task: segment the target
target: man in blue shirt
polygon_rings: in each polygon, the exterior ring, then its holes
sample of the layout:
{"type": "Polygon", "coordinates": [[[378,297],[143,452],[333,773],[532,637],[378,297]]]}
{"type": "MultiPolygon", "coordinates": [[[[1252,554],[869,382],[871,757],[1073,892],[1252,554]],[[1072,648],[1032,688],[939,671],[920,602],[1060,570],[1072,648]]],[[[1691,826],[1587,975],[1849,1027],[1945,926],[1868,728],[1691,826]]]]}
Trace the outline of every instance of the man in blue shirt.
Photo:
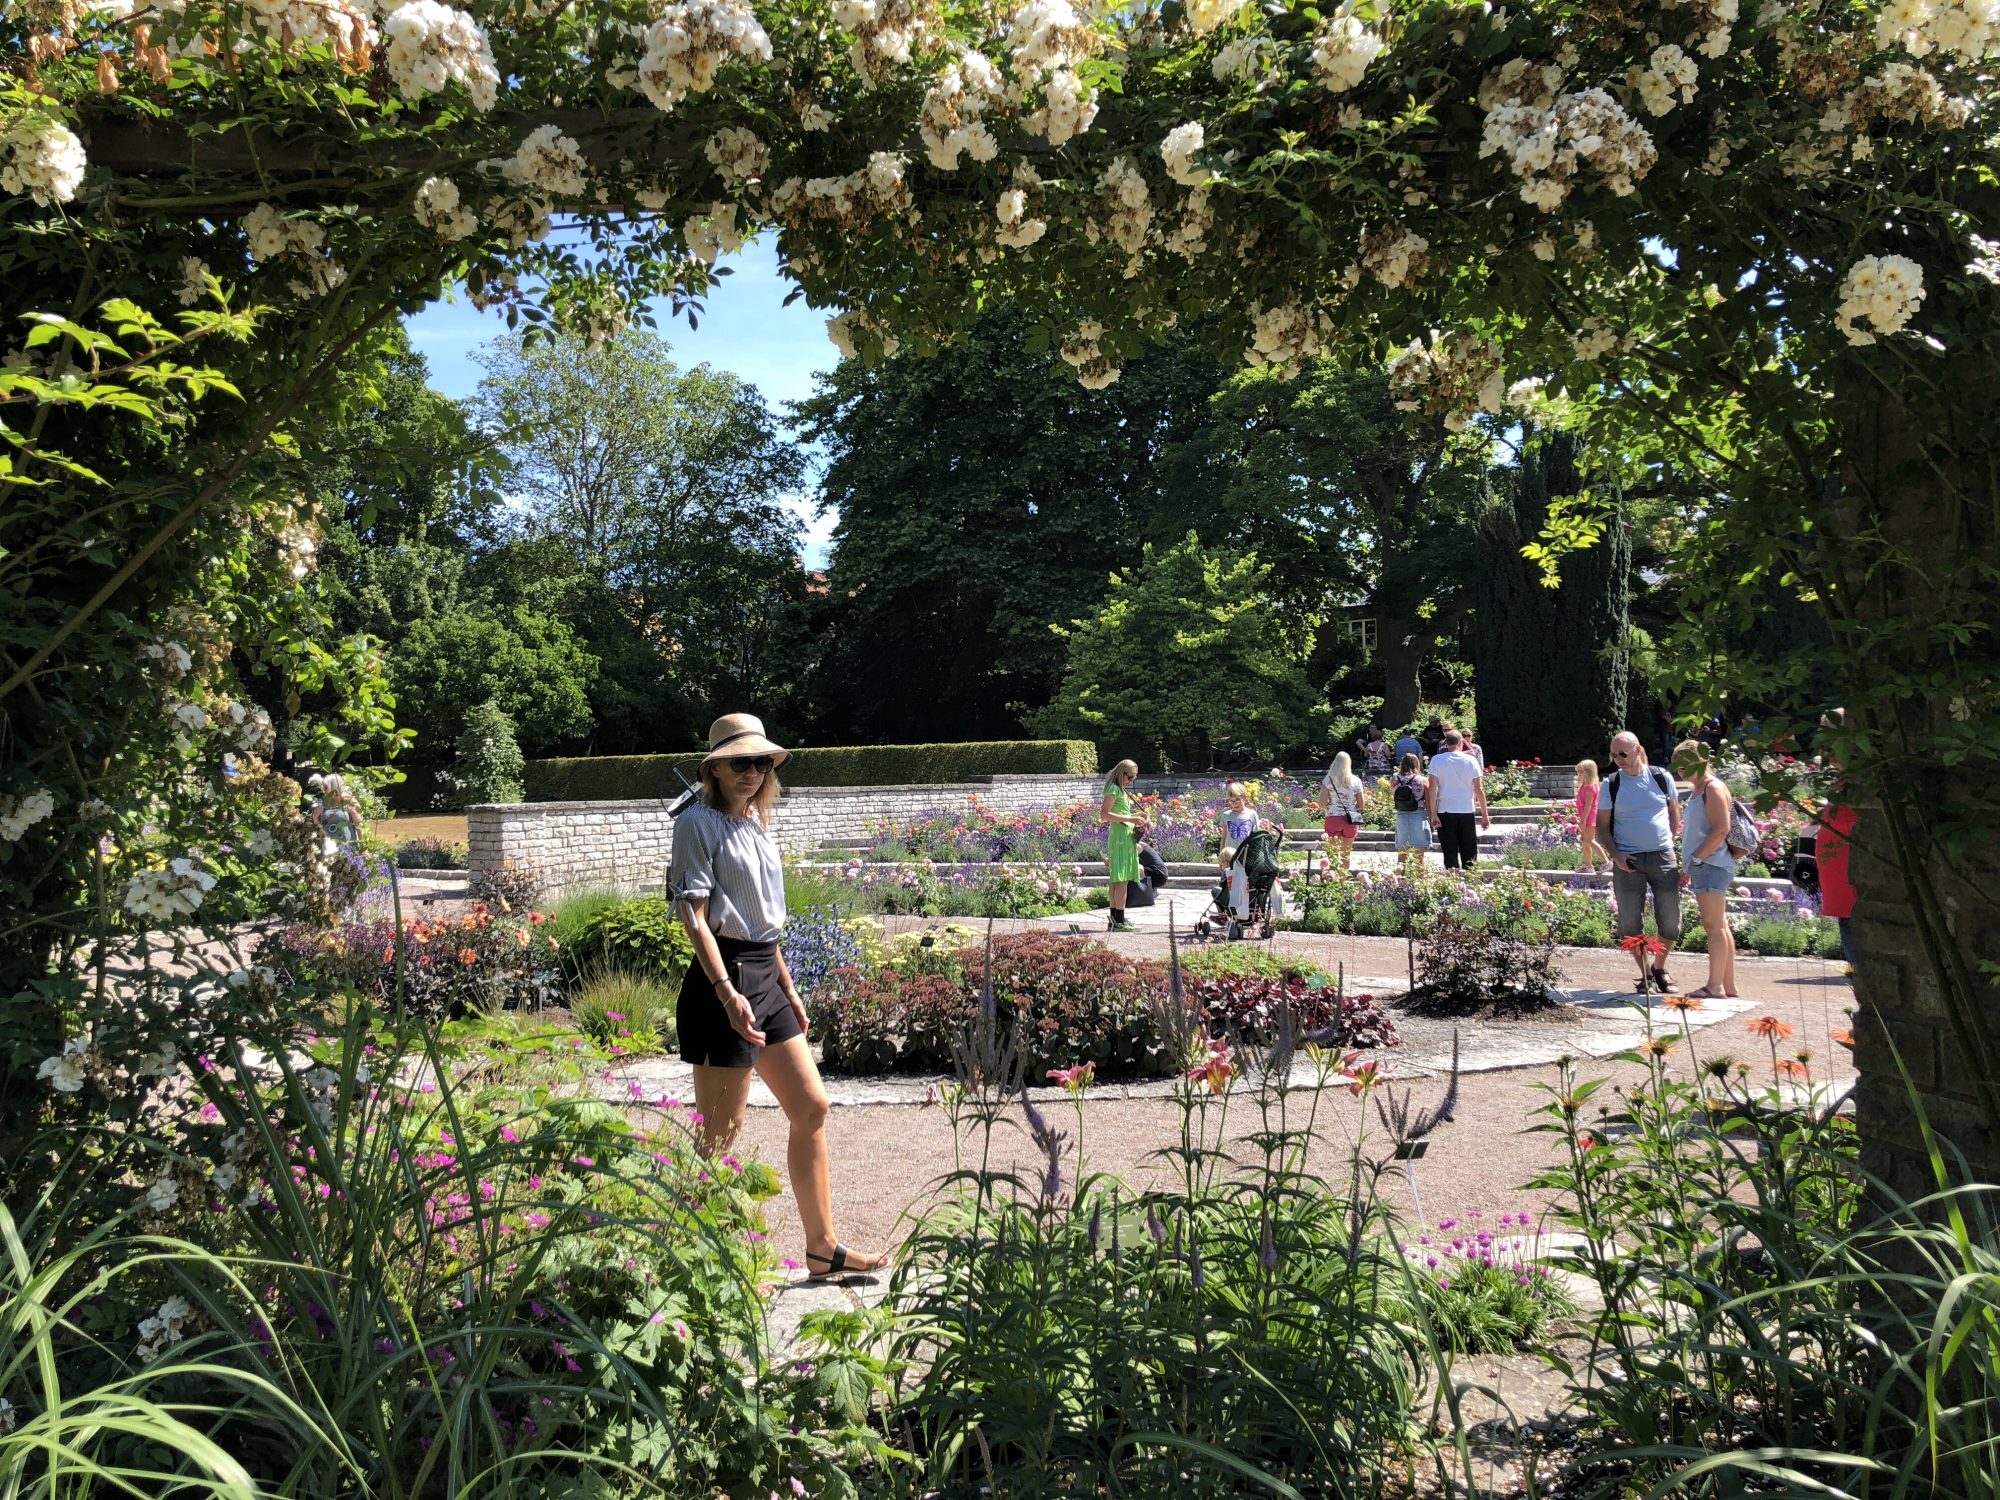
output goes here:
{"type": "MultiPolygon", "coordinates": [[[[1607,779],[1600,796],[1597,822],[1600,846],[1611,851],[1618,937],[1621,941],[1643,934],[1646,893],[1652,894],[1656,927],[1666,949],[1651,967],[1650,984],[1664,994],[1671,989],[1665,962],[1681,932],[1681,904],[1677,850],[1680,831],[1678,788],[1669,772],[1650,765],[1637,735],[1623,731],[1611,740],[1611,757],[1618,769],[1607,779]]],[[[1649,986],[1647,954],[1635,950],[1642,992],[1649,986]]]]}
{"type": "Polygon", "coordinates": [[[1423,745],[1413,732],[1406,730],[1404,734],[1397,740],[1393,748],[1396,763],[1400,765],[1403,755],[1414,754],[1422,760],[1425,753],[1423,745]]]}

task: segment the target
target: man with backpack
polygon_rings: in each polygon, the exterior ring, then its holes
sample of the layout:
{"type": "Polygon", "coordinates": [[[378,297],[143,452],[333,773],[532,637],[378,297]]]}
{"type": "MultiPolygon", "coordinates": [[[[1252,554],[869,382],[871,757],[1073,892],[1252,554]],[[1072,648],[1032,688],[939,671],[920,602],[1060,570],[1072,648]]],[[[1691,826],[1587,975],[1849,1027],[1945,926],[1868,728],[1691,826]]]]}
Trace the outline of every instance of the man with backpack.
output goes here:
{"type": "Polygon", "coordinates": [[[1640,975],[1637,988],[1671,992],[1665,963],[1681,931],[1680,869],[1677,855],[1681,818],[1678,790],[1670,772],[1650,764],[1638,736],[1622,731],[1611,740],[1611,757],[1617,768],[1605,781],[1598,810],[1598,843],[1611,854],[1618,937],[1622,942],[1643,934],[1646,896],[1650,889],[1658,935],[1665,946],[1651,965],[1643,948],[1634,947],[1640,975]]]}

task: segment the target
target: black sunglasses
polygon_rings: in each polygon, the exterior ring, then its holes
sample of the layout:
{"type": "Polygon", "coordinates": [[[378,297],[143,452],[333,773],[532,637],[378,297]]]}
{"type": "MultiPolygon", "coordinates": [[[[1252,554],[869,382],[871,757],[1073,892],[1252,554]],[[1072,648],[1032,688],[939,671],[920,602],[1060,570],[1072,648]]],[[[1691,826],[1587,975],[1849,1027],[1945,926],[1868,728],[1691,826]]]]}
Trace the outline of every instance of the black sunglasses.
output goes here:
{"type": "Polygon", "coordinates": [[[752,772],[768,773],[774,769],[776,759],[769,755],[755,757],[747,756],[728,757],[727,763],[730,769],[739,774],[752,772]]]}

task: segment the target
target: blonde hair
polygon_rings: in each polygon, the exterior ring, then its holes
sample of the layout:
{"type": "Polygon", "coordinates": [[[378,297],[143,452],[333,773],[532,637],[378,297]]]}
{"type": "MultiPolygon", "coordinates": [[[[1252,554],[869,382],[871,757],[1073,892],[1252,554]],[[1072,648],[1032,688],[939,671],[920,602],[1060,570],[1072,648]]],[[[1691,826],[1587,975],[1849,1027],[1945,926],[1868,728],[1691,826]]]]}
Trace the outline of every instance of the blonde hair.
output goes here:
{"type": "Polygon", "coordinates": [[[1600,780],[1600,774],[1598,765],[1594,760],[1584,759],[1577,763],[1575,769],[1579,784],[1584,785],[1597,784],[1600,780]]]}
{"type": "Polygon", "coordinates": [[[1244,783],[1238,780],[1232,780],[1225,785],[1225,796],[1230,797],[1240,797],[1248,801],[1248,789],[1244,783]]]}
{"type": "Polygon", "coordinates": [[[1334,758],[1328,772],[1327,780],[1336,790],[1344,792],[1357,780],[1352,771],[1352,759],[1348,752],[1340,751],[1334,758]]]}
{"type": "Polygon", "coordinates": [[[319,789],[323,800],[338,804],[344,803],[349,800],[350,794],[343,777],[337,773],[330,772],[324,774],[321,780],[319,789]]]}
{"type": "MultiPolygon", "coordinates": [[[[775,766],[766,773],[758,791],[750,800],[749,808],[768,831],[771,821],[771,813],[779,797],[781,789],[775,766]]],[[[720,758],[702,761],[700,769],[703,802],[714,809],[725,812],[729,810],[728,800],[721,788],[719,770],[720,758]]]]}
{"type": "Polygon", "coordinates": [[[1128,773],[1136,779],[1139,769],[1136,761],[1126,757],[1112,767],[1106,777],[1105,786],[1108,790],[1116,786],[1122,785],[1120,778],[1128,773]]]}
{"type": "Polygon", "coordinates": [[[1688,763],[1696,767],[1696,774],[1703,775],[1710,773],[1711,765],[1708,748],[1699,740],[1687,739],[1674,746],[1669,766],[1688,763]]]}

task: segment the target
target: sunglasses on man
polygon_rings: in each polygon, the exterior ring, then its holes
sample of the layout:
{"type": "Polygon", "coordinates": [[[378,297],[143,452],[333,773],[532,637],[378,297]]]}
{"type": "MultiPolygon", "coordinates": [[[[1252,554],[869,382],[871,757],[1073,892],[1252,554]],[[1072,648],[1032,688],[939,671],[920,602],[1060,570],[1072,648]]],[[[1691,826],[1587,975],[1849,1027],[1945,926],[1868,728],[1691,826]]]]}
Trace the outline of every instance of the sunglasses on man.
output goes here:
{"type": "Polygon", "coordinates": [[[773,770],[776,762],[774,756],[764,755],[762,756],[741,756],[729,757],[726,763],[733,772],[740,774],[754,772],[767,774],[773,770]]]}

